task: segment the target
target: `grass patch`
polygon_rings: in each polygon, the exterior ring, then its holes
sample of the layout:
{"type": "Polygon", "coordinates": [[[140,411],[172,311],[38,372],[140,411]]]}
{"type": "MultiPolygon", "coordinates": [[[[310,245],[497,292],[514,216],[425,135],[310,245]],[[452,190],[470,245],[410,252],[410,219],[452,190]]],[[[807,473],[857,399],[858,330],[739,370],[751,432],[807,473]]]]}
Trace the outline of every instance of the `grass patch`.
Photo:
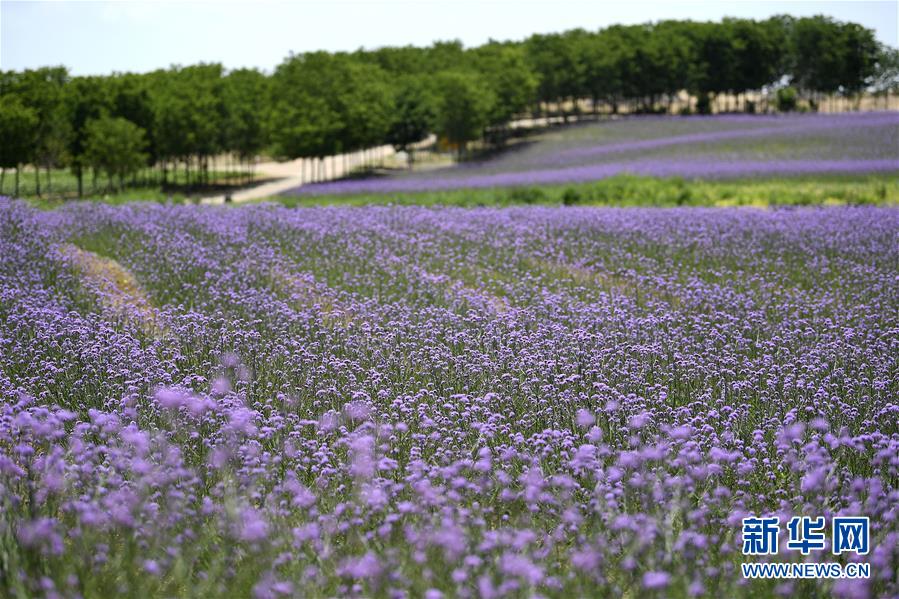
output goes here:
{"type": "MultiPolygon", "coordinates": [[[[139,172],[136,177],[126,182],[125,190],[116,190],[106,176],[100,176],[95,182],[90,174],[85,175],[83,183],[83,200],[100,201],[111,204],[122,204],[134,201],[150,201],[167,202],[171,198],[172,203],[185,203],[193,197],[218,193],[239,187],[247,182],[247,174],[233,171],[209,171],[209,184],[201,184],[193,180],[188,180],[183,170],[169,170],[166,186],[161,185],[159,171],[147,168],[139,172]]],[[[0,195],[20,197],[38,208],[54,208],[67,202],[77,200],[77,179],[68,169],[51,169],[50,186],[45,171],[41,170],[41,193],[39,197],[33,170],[27,169],[21,174],[18,196],[15,192],[12,172],[7,169],[0,195]]]]}
{"type": "Polygon", "coordinates": [[[384,204],[407,205],[444,205],[465,207],[525,205],[672,206],[753,206],[762,207],[784,205],[899,205],[899,173],[870,175],[842,175],[721,180],[691,180],[628,175],[619,175],[590,183],[503,188],[465,189],[407,193],[305,196],[284,196],[266,199],[289,207],[335,205],[361,205],[384,204]]]}

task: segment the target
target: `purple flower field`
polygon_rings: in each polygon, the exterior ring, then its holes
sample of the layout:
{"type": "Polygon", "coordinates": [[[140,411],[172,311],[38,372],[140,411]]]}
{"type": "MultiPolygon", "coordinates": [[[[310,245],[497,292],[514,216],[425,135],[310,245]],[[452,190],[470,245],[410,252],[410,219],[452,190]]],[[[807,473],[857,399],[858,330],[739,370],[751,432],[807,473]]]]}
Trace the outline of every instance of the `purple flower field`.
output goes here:
{"type": "Polygon", "coordinates": [[[310,195],[419,192],[438,190],[589,182],[624,173],[653,176],[709,179],[743,177],[824,174],[867,174],[899,171],[899,112],[869,112],[863,113],[762,116],[728,115],[705,117],[642,117],[582,125],[543,134],[534,141],[515,147],[490,159],[465,163],[451,167],[368,179],[354,179],[305,185],[289,191],[287,195],[310,195]]]}
{"type": "Polygon", "coordinates": [[[796,210],[519,208],[497,209],[217,207],[75,204],[50,212],[0,198],[0,596],[382,597],[620,597],[898,596],[899,585],[899,210],[874,207],[796,210]],[[741,551],[741,519],[748,516],[869,516],[872,550],[865,556],[788,552],[783,528],[780,553],[766,561],[862,561],[872,566],[869,580],[748,581],[740,577],[741,551]]]}

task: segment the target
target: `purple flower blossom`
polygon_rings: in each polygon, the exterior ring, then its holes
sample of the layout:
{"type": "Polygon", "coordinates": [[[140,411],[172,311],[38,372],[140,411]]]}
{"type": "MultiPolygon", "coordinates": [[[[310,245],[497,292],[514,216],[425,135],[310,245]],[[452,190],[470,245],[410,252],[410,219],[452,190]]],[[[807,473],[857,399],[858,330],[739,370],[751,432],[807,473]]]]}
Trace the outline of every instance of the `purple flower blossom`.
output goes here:
{"type": "Polygon", "coordinates": [[[277,597],[326,591],[333,595],[564,596],[669,593],[744,595],[753,588],[735,573],[741,520],[749,515],[868,515],[871,519],[871,580],[854,588],[837,581],[811,581],[809,588],[821,596],[893,596],[896,587],[899,444],[896,438],[899,212],[886,208],[769,210],[456,209],[390,208],[300,210],[258,205],[237,210],[73,203],[51,212],[0,199],[0,503],[26,595],[69,594],[107,584],[110,566],[116,568],[116,593],[134,594],[182,575],[204,593],[277,597]],[[103,248],[134,277],[168,325],[161,337],[105,310],[58,248],[73,243],[103,248]],[[52,580],[35,564],[53,562],[52,580]]]}
{"type": "Polygon", "coordinates": [[[643,587],[648,590],[656,590],[666,588],[670,581],[670,576],[667,572],[651,571],[644,574],[642,580],[643,587]]]}

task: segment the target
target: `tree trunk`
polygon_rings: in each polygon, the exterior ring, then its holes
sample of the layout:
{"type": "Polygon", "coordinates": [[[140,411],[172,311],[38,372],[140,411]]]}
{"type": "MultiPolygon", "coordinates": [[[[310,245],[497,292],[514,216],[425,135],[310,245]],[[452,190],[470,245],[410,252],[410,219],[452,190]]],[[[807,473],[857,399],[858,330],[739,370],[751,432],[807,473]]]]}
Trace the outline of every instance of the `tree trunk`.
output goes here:
{"type": "Polygon", "coordinates": [[[52,194],[52,187],[51,168],[49,162],[46,166],[47,182],[47,190],[48,196],[52,194]]]}
{"type": "Polygon", "coordinates": [[[15,197],[19,197],[20,185],[20,169],[18,165],[16,166],[15,181],[15,197]]]}
{"type": "Polygon", "coordinates": [[[41,197],[40,173],[39,167],[35,166],[35,189],[37,197],[41,197]]]}
{"type": "Polygon", "coordinates": [[[2,195],[3,191],[3,183],[5,175],[5,167],[0,167],[0,195],[2,195]]]}
{"type": "Polygon", "coordinates": [[[79,166],[76,173],[78,193],[78,197],[79,199],[83,197],[83,169],[79,166]]]}

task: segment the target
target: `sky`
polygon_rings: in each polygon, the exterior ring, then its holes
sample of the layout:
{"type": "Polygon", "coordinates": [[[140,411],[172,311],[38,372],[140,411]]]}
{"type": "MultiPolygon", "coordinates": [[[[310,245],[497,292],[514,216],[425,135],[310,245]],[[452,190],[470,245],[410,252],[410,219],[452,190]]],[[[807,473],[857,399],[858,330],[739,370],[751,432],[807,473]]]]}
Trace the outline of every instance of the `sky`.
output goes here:
{"type": "Polygon", "coordinates": [[[146,0],[92,1],[0,0],[0,69],[13,70],[63,64],[75,75],[104,74],[116,71],[144,72],[177,64],[220,62],[227,68],[255,67],[270,72],[291,52],[351,50],[392,45],[427,45],[437,40],[459,39],[468,47],[492,40],[522,39],[531,34],[561,31],[578,27],[596,29],[616,23],[630,24],[662,19],[718,20],[725,16],[762,19],[774,14],[810,15],[823,14],[873,28],[880,41],[899,47],[899,0],[822,1],[692,1],[504,0],[146,0]]]}

